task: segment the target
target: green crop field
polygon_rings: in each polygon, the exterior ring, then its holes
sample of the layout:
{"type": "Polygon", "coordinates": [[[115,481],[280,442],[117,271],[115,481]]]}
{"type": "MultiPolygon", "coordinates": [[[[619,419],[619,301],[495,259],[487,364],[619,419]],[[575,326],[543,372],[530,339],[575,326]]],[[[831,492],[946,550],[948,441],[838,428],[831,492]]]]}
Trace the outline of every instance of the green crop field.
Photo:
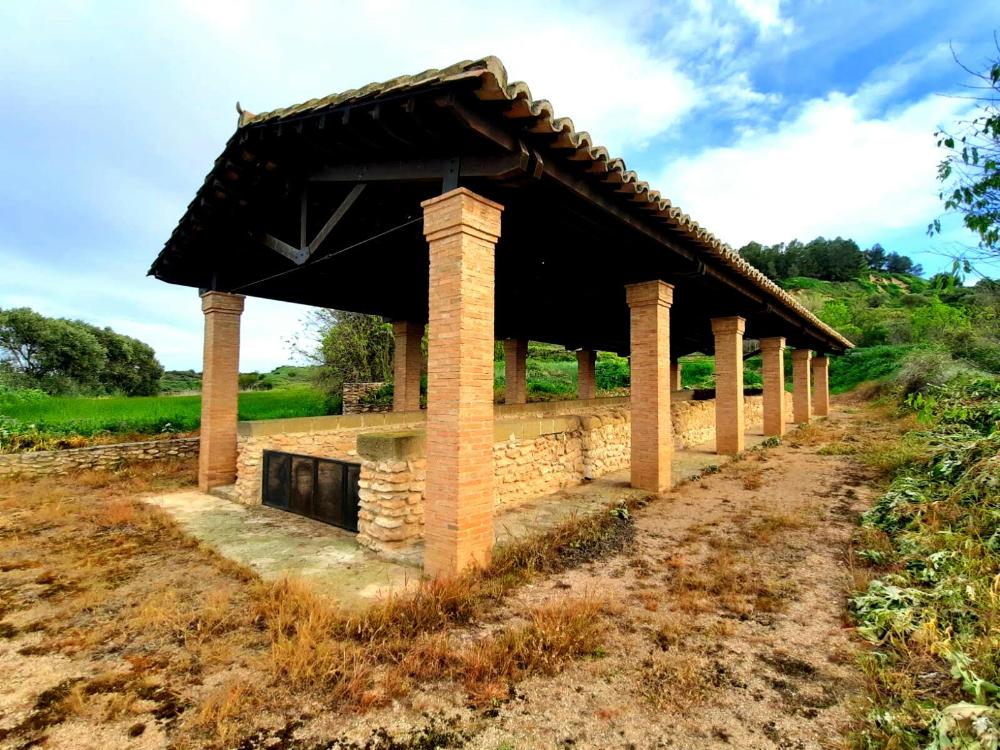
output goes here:
{"type": "MultiPolygon", "coordinates": [[[[49,397],[0,401],[0,414],[23,425],[33,425],[38,432],[54,435],[70,435],[91,436],[101,433],[152,434],[171,431],[184,432],[197,429],[200,421],[201,396],[157,396],[153,397],[49,397]]],[[[309,388],[240,393],[239,398],[239,420],[251,420],[323,415],[329,412],[327,398],[319,391],[309,388]]]]}

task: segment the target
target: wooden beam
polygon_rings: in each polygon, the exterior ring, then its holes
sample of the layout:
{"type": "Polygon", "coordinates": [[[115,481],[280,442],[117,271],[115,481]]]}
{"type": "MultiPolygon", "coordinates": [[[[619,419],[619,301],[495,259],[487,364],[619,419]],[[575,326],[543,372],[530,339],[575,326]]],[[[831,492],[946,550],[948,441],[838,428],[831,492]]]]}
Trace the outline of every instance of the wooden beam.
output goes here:
{"type": "MultiPolygon", "coordinates": [[[[308,179],[312,182],[363,182],[386,181],[438,181],[447,176],[458,157],[450,159],[427,159],[353,163],[328,166],[313,173],[308,179]]],[[[458,177],[481,177],[505,179],[526,171],[529,161],[527,150],[496,156],[461,156],[458,177]]]]}
{"type": "Polygon", "coordinates": [[[366,187],[366,183],[358,183],[351,190],[338,207],[312,240],[306,247],[306,258],[310,257],[314,253],[329,234],[334,229],[351,207],[366,187]]]}
{"type": "Polygon", "coordinates": [[[308,201],[307,190],[307,186],[303,186],[300,193],[300,240],[299,244],[300,248],[307,246],[307,205],[308,201]]]}
{"type": "Polygon", "coordinates": [[[263,233],[257,236],[257,240],[270,249],[288,258],[297,264],[301,265],[308,257],[308,250],[297,248],[276,238],[269,234],[263,233]]]}

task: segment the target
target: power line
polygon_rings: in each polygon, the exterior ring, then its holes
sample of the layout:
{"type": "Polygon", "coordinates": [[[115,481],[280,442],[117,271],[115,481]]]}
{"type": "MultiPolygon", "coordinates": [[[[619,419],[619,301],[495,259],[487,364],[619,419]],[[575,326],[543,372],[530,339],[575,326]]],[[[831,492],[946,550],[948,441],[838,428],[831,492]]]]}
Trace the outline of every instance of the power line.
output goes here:
{"type": "Polygon", "coordinates": [[[379,239],[385,236],[422,221],[422,216],[410,220],[340,249],[318,259],[314,262],[296,266],[286,270],[242,285],[231,289],[229,293],[237,293],[260,284],[294,273],[301,270],[314,267],[320,263],[327,261],[344,253],[379,239]]]}

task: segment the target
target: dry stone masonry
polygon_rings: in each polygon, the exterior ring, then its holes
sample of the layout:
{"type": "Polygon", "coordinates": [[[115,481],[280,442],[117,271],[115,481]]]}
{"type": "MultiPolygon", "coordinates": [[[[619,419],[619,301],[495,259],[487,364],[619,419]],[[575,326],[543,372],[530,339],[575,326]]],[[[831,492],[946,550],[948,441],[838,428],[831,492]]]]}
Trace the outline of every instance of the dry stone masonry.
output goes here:
{"type": "MultiPolygon", "coordinates": [[[[383,387],[385,382],[359,382],[357,383],[344,383],[342,399],[344,415],[355,414],[385,412],[392,410],[392,404],[365,403],[363,399],[369,394],[383,387]]],[[[419,390],[418,392],[417,408],[419,408],[419,390]]]]}
{"type": "Polygon", "coordinates": [[[396,432],[392,433],[367,433],[358,436],[358,453],[361,460],[359,491],[358,542],[389,557],[408,549],[423,536],[424,512],[423,495],[426,477],[426,440],[423,432],[396,432]]]}
{"type": "Polygon", "coordinates": [[[0,455],[0,477],[36,477],[68,474],[76,471],[113,468],[121,463],[172,458],[190,458],[198,455],[199,437],[124,443],[58,450],[0,455]]]}

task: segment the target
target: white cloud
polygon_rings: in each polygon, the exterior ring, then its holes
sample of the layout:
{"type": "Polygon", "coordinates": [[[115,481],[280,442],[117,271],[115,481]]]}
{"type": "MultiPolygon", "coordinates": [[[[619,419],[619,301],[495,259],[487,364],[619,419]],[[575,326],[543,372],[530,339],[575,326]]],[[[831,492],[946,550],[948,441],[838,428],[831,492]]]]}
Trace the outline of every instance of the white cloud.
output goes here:
{"type": "Polygon", "coordinates": [[[666,51],[655,55],[643,34],[642,11],[561,3],[540,4],[526,0],[515,0],[488,14],[478,4],[449,0],[420,4],[387,0],[378,3],[336,4],[327,3],[253,4],[238,15],[239,34],[234,34],[227,15],[205,10],[204,3],[186,5],[185,28],[194,25],[229,49],[219,56],[240,69],[238,99],[255,112],[405,74],[492,54],[502,58],[513,80],[527,80],[535,97],[551,99],[558,116],[571,116],[575,124],[615,151],[642,143],[674,124],[699,102],[698,87],[666,51]],[[348,30],[331,43],[330,29],[348,30]]]}
{"type": "Polygon", "coordinates": [[[776,31],[785,35],[789,35],[795,30],[794,25],[791,21],[781,16],[781,0],[734,0],[736,7],[764,33],[776,31]]]}
{"type": "MultiPolygon", "coordinates": [[[[50,265],[42,274],[33,262],[0,248],[0,268],[4,269],[3,285],[0,289],[0,308],[27,306],[46,316],[80,319],[95,325],[111,327],[118,332],[138,338],[153,346],[161,363],[168,369],[200,369],[203,329],[203,318],[196,289],[162,283],[135,270],[128,284],[115,284],[107,267],[85,272],[70,267],[50,265]]],[[[241,323],[241,370],[266,370],[291,360],[286,341],[300,329],[300,321],[309,307],[248,297],[241,323]]]]}
{"type": "Polygon", "coordinates": [[[882,116],[870,116],[858,97],[836,93],[808,102],[796,116],[772,130],[747,133],[733,146],[709,149],[693,157],[679,159],[666,166],[657,185],[691,216],[736,248],[751,240],[769,243],[827,235],[861,236],[925,224],[940,212],[934,168],[941,157],[932,134],[936,127],[960,117],[967,102],[933,95],[882,116]]]}

